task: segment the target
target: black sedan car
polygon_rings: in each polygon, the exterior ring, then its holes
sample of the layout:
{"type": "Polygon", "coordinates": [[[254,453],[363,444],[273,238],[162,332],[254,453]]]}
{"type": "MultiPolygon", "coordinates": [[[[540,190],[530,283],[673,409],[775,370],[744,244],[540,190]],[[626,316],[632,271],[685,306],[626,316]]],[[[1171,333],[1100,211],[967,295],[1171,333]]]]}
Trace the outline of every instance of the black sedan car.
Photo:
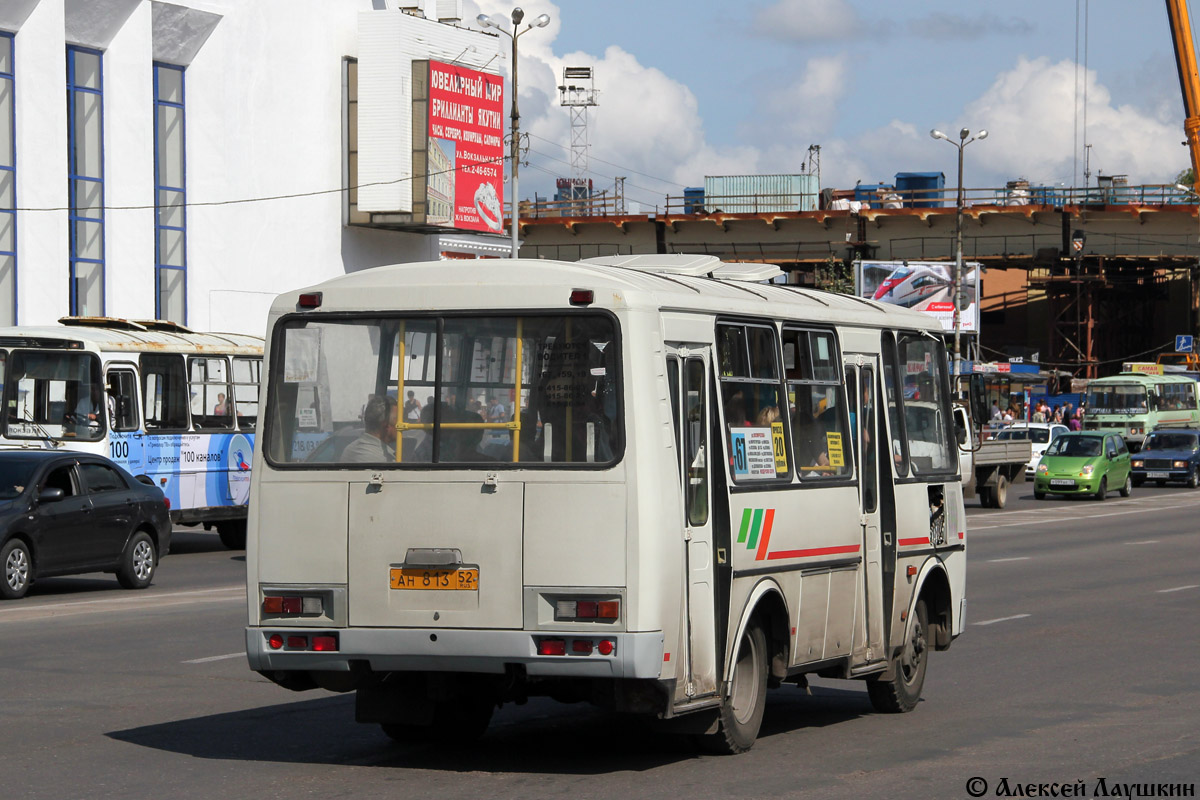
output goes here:
{"type": "Polygon", "coordinates": [[[150,585],[159,559],[169,551],[171,527],[167,500],[157,487],[142,483],[105,457],[73,451],[0,451],[0,579],[0,598],[13,599],[22,597],[36,578],[101,571],[115,573],[122,587],[141,590],[150,585]]]}
{"type": "Polygon", "coordinates": [[[1132,478],[1135,486],[1151,480],[1161,485],[1168,481],[1182,481],[1192,488],[1200,487],[1200,431],[1188,429],[1157,429],[1146,437],[1140,451],[1132,457],[1132,478]]]}

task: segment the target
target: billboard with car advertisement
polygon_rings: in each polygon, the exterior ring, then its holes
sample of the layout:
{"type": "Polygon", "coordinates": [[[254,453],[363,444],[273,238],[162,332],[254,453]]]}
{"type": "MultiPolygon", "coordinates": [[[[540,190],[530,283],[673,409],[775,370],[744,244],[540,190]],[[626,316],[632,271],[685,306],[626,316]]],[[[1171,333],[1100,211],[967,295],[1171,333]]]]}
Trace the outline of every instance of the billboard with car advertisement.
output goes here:
{"type": "Polygon", "coordinates": [[[499,233],[503,227],[504,114],[503,107],[503,81],[500,76],[430,60],[428,64],[426,223],[456,229],[499,233]]]}
{"type": "MultiPolygon", "coordinates": [[[[902,260],[898,261],[863,261],[856,262],[855,278],[857,295],[880,302],[908,307],[929,314],[941,322],[943,330],[950,332],[954,331],[953,263],[902,260]]],[[[960,305],[960,330],[965,333],[978,332],[978,306],[980,265],[975,262],[964,262],[962,272],[962,292],[965,301],[960,305]]]]}

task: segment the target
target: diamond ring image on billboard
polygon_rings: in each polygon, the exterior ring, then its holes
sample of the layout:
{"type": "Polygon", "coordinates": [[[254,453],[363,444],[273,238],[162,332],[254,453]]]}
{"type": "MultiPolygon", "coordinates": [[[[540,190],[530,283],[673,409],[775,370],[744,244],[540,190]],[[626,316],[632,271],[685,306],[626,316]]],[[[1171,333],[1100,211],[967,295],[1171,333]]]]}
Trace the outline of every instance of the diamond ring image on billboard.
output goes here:
{"type": "Polygon", "coordinates": [[[477,189],[474,196],[475,205],[480,217],[491,230],[500,231],[502,226],[502,216],[500,201],[493,183],[481,183],[477,189]]]}

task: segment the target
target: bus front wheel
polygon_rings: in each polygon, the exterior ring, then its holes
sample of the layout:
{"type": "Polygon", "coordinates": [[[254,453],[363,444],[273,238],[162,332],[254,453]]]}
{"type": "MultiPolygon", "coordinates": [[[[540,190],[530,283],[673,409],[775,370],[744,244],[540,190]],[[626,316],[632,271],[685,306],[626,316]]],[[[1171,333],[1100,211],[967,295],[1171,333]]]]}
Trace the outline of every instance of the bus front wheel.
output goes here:
{"type": "Polygon", "coordinates": [[[751,623],[741,638],[732,670],[729,694],[723,699],[719,713],[719,732],[701,737],[701,744],[710,751],[723,754],[736,754],[748,751],[753,745],[760,729],[765,709],[767,687],[768,653],[765,633],[757,623],[751,623]]]}
{"type": "Polygon", "coordinates": [[[927,668],[928,652],[928,626],[927,611],[924,599],[917,602],[911,630],[904,647],[893,663],[891,679],[867,681],[868,693],[873,707],[878,711],[886,713],[901,713],[911,711],[919,702],[927,668]]]}

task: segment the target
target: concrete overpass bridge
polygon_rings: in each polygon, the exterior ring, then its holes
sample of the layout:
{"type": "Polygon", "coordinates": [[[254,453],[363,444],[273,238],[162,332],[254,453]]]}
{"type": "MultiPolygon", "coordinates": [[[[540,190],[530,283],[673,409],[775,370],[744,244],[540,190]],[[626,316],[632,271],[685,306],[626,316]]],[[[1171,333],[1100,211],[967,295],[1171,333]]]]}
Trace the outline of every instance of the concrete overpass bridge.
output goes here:
{"type": "MultiPolygon", "coordinates": [[[[1118,372],[1122,360],[1153,360],[1157,352],[1173,348],[1175,334],[1200,332],[1200,219],[1197,198],[1165,185],[1057,191],[1042,202],[1007,196],[1005,189],[966,189],[963,213],[963,258],[982,265],[980,356],[986,360],[1040,353],[1042,365],[1090,377],[1118,372]],[[1083,248],[1076,252],[1071,238],[1083,236],[1083,248]]],[[[954,261],[956,208],[939,198],[925,207],[737,213],[685,211],[681,198],[668,198],[665,207],[650,214],[619,215],[600,208],[601,213],[553,216],[554,210],[523,204],[520,225],[522,257],[574,260],[599,255],[651,253],[707,253],[729,260],[777,263],[796,284],[814,284],[817,266],[850,263],[855,259],[954,261]]]]}

